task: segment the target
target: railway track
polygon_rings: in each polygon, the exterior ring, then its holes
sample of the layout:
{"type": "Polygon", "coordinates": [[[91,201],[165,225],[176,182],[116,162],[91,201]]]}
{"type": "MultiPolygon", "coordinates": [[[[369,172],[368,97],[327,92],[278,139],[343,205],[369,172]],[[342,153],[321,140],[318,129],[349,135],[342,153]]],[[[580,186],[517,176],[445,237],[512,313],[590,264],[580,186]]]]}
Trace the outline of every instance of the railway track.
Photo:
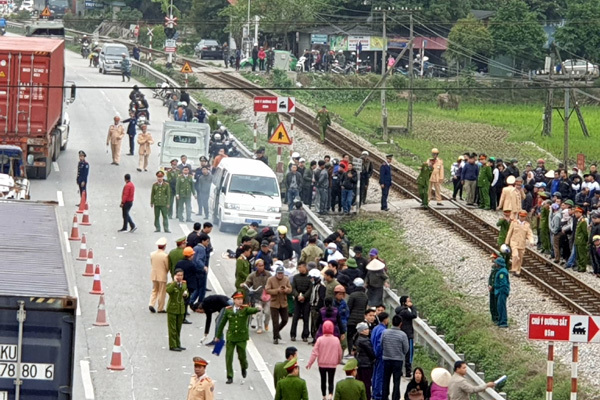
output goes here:
{"type": "MultiPolygon", "coordinates": [[[[585,315],[600,315],[600,292],[585,283],[536,251],[529,248],[526,249],[521,276],[539,289],[574,313],[585,315]]],[[[463,205],[443,195],[444,200],[453,204],[458,208],[450,210],[440,210],[430,207],[428,211],[430,215],[462,236],[470,242],[490,253],[497,250],[498,229],[480,218],[463,205]]],[[[365,147],[353,138],[329,126],[326,137],[326,145],[340,153],[346,153],[358,157],[365,147]]],[[[277,95],[245,80],[224,72],[210,74],[210,77],[233,88],[243,88],[242,92],[251,97],[277,95]]],[[[419,200],[417,183],[413,176],[392,165],[393,189],[403,197],[419,200]]],[[[320,137],[320,133],[312,115],[297,107],[293,123],[314,137],[320,137]]],[[[181,65],[186,61],[196,67],[211,67],[205,63],[180,56],[175,62],[181,65]]],[[[374,164],[374,172],[378,175],[379,168],[385,161],[384,157],[372,153],[370,157],[374,164]]],[[[158,55],[164,55],[162,51],[151,50],[158,55]]]]}

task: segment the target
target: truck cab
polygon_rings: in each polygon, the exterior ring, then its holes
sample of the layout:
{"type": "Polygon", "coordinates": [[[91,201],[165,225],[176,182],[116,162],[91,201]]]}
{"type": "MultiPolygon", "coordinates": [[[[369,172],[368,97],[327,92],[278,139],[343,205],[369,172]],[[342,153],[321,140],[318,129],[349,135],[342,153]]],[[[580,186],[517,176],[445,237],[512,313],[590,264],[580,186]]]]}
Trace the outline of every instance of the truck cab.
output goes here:
{"type": "Polygon", "coordinates": [[[198,163],[201,156],[205,156],[208,160],[209,156],[210,127],[208,124],[191,122],[167,121],[163,125],[163,132],[162,139],[159,145],[161,149],[160,153],[159,166],[165,168],[169,168],[171,159],[178,159],[185,154],[188,158],[190,164],[198,163]]]}

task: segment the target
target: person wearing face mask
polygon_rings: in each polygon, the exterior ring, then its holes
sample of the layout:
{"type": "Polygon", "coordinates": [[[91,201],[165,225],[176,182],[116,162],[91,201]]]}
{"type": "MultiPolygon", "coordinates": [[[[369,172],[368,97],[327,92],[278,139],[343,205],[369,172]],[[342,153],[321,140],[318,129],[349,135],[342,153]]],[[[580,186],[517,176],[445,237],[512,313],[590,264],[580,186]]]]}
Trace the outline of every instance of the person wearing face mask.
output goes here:
{"type": "Polygon", "coordinates": [[[344,258],[344,256],[338,251],[338,247],[337,246],[334,242],[330,242],[327,246],[327,261],[337,261],[344,258]]]}

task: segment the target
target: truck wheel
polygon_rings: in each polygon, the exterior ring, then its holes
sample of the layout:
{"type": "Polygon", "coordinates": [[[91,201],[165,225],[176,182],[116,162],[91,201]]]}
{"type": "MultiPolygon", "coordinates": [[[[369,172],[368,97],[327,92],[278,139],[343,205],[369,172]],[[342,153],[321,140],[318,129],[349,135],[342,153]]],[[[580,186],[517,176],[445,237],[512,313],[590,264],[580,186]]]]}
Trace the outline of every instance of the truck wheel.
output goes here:
{"type": "Polygon", "coordinates": [[[58,160],[60,154],[61,138],[62,135],[59,130],[55,135],[53,130],[53,135],[52,135],[54,139],[53,148],[52,160],[53,162],[58,160]]]}

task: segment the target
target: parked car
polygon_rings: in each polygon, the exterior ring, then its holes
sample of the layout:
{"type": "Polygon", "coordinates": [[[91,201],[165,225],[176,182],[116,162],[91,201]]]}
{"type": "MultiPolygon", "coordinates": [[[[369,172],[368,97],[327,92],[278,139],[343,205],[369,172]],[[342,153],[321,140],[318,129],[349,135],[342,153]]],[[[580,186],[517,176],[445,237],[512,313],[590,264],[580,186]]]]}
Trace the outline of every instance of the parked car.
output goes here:
{"type": "Polygon", "coordinates": [[[114,43],[107,43],[102,46],[100,54],[99,61],[99,72],[104,74],[111,73],[121,73],[120,65],[123,58],[122,55],[123,53],[130,54],[126,46],[122,44],[114,43]]]}
{"type": "Polygon", "coordinates": [[[599,67],[585,60],[574,60],[570,59],[563,62],[565,74],[580,75],[599,75],[599,67]]]}
{"type": "Polygon", "coordinates": [[[209,58],[218,59],[222,59],[223,55],[223,49],[217,40],[204,39],[197,43],[195,48],[195,52],[196,56],[200,59],[205,59],[209,58]]]}

